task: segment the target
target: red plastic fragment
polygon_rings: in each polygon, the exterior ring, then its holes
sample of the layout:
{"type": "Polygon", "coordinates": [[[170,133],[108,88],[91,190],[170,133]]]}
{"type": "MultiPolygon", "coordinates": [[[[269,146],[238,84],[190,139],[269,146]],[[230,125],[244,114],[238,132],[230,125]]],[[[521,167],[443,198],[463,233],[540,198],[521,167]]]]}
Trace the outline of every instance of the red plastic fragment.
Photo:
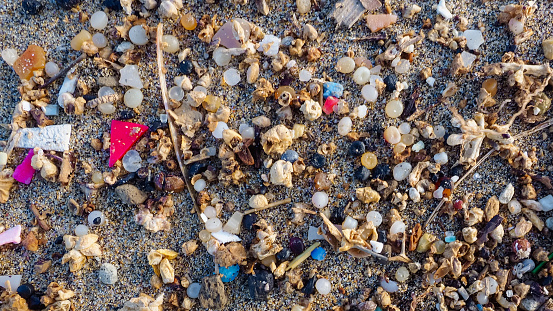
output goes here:
{"type": "Polygon", "coordinates": [[[463,207],[463,203],[465,203],[461,200],[456,200],[454,203],[454,209],[458,211],[462,209],[463,207]]]}
{"type": "Polygon", "coordinates": [[[338,98],[331,96],[330,96],[326,98],[322,111],[323,110],[327,115],[332,113],[333,111],[334,106],[336,106],[339,100],[338,98]]]}
{"type": "Polygon", "coordinates": [[[126,153],[140,138],[148,129],[148,126],[143,125],[134,123],[113,120],[111,124],[111,139],[110,152],[109,167],[112,167],[117,161],[123,157],[126,153]]]}
{"type": "Polygon", "coordinates": [[[13,178],[18,181],[25,184],[30,184],[34,175],[35,171],[35,170],[31,165],[31,161],[34,154],[34,153],[33,149],[30,149],[29,152],[21,164],[16,167],[13,174],[13,178]]]}

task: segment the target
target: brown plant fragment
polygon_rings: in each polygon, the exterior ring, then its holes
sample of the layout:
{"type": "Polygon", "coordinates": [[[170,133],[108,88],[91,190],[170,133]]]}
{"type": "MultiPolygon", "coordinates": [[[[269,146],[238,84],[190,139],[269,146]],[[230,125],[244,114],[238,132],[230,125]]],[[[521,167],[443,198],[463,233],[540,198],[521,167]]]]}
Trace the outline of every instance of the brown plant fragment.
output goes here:
{"type": "Polygon", "coordinates": [[[416,250],[418,242],[422,235],[422,232],[420,223],[417,223],[413,229],[413,232],[410,237],[409,242],[410,240],[409,249],[407,250],[412,251],[416,250]]]}

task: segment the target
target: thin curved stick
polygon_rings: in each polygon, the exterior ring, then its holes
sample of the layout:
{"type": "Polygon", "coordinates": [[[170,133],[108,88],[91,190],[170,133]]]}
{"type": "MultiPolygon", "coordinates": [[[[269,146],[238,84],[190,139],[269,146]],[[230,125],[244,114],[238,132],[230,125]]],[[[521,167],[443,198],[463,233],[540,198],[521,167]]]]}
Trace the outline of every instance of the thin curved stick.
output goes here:
{"type": "Polygon", "coordinates": [[[164,107],[168,116],[168,122],[170,133],[173,143],[175,154],[182,174],[197,214],[199,218],[201,212],[195,198],[194,190],[188,178],[188,172],[187,168],[182,161],[182,155],[180,149],[180,144],[178,140],[179,137],[174,122],[173,118],[169,112],[170,110],[168,98],[168,93],[166,83],[165,72],[166,70],[164,66],[162,46],[163,27],[163,23],[159,23],[157,27],[156,46],[158,72],[160,83],[160,85],[164,107]]]}

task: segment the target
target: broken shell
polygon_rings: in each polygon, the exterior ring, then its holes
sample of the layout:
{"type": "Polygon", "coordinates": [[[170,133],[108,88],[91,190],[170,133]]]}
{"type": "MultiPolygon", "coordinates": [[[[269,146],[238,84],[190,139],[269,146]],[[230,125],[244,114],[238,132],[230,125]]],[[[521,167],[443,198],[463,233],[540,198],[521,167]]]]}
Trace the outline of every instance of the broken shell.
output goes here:
{"type": "Polygon", "coordinates": [[[261,142],[264,151],[268,154],[281,154],[288,149],[288,148],[292,143],[292,136],[289,130],[283,125],[277,125],[262,135],[261,142]]]}
{"type": "Polygon", "coordinates": [[[196,240],[189,240],[182,245],[182,251],[186,256],[190,256],[198,247],[198,244],[196,240]]]}
{"type": "Polygon", "coordinates": [[[278,160],[271,166],[270,173],[270,180],[272,184],[277,185],[283,185],[289,188],[292,187],[292,179],[293,167],[292,163],[282,160],[278,160]]]}
{"type": "Polygon", "coordinates": [[[366,187],[364,188],[360,188],[356,189],[356,195],[357,199],[361,200],[362,202],[367,204],[379,202],[381,197],[379,193],[374,190],[370,187],[366,187]]]}
{"type": "Polygon", "coordinates": [[[489,221],[496,215],[498,214],[499,210],[499,205],[500,201],[498,200],[496,196],[492,196],[488,201],[485,207],[485,210],[486,220],[489,221]]]}
{"type": "Polygon", "coordinates": [[[161,262],[159,266],[160,273],[162,278],[162,281],[166,284],[173,283],[175,279],[174,269],[173,267],[167,258],[164,258],[161,262]]]}
{"type": "Polygon", "coordinates": [[[511,184],[513,183],[509,183],[500,195],[499,198],[499,202],[503,204],[508,204],[511,200],[514,194],[514,186],[511,184]]]}
{"type": "Polygon", "coordinates": [[[84,256],[91,257],[97,257],[102,255],[102,252],[99,244],[95,243],[94,242],[91,246],[85,249],[80,250],[80,251],[84,256]]]}
{"type": "Polygon", "coordinates": [[[171,260],[175,259],[178,255],[178,253],[172,250],[168,249],[158,249],[157,252],[161,254],[163,257],[168,259],[171,260]]]}
{"type": "Polygon", "coordinates": [[[516,237],[518,238],[523,237],[530,231],[532,227],[532,223],[522,218],[517,224],[515,228],[511,230],[510,234],[512,237],[516,237]]]}
{"type": "Polygon", "coordinates": [[[149,265],[159,265],[163,258],[162,254],[158,252],[155,250],[151,250],[147,256],[149,265]]]}
{"type": "Polygon", "coordinates": [[[94,234],[88,234],[78,238],[74,248],[77,250],[82,250],[86,249],[90,247],[97,241],[98,241],[98,235],[94,234]]]}
{"type": "Polygon", "coordinates": [[[466,242],[470,244],[474,243],[477,239],[477,229],[476,229],[472,227],[466,227],[462,229],[462,231],[463,237],[466,242]]]}
{"type": "Polygon", "coordinates": [[[240,142],[242,142],[242,136],[235,131],[230,129],[224,129],[222,133],[223,139],[227,145],[233,149],[237,147],[240,142]]]}
{"type": "Polygon", "coordinates": [[[483,219],[484,213],[482,209],[478,208],[472,208],[466,213],[465,218],[465,224],[468,226],[472,226],[476,224],[481,222],[483,219]]]}
{"type": "Polygon", "coordinates": [[[268,201],[265,195],[259,194],[260,195],[255,195],[250,198],[249,201],[249,205],[250,207],[255,209],[264,207],[268,205],[268,201]]]}
{"type": "Polygon", "coordinates": [[[254,62],[248,67],[247,74],[247,83],[252,84],[256,82],[259,76],[259,64],[258,62],[254,62]]]}
{"type": "Polygon", "coordinates": [[[318,34],[316,29],[311,25],[309,24],[305,24],[303,27],[302,32],[302,36],[304,40],[311,40],[313,41],[317,39],[318,38],[318,34]]]}
{"type": "Polygon", "coordinates": [[[305,118],[310,121],[313,121],[319,118],[322,114],[322,109],[319,103],[315,101],[311,100],[306,100],[300,109],[304,114],[305,118]]]}

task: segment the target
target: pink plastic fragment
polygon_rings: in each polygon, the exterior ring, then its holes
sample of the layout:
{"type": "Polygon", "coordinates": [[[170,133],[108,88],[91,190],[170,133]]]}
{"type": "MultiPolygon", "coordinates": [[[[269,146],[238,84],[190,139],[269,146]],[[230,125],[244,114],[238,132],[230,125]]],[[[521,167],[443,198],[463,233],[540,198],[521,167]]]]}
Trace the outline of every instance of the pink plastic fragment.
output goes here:
{"type": "Polygon", "coordinates": [[[328,96],[330,97],[327,97],[324,104],[323,109],[322,109],[325,114],[331,114],[333,111],[334,106],[336,106],[339,100],[338,98],[332,96],[328,96]]]}
{"type": "Polygon", "coordinates": [[[15,168],[13,175],[13,178],[18,181],[25,184],[30,184],[35,173],[35,169],[31,166],[31,160],[34,154],[34,153],[33,149],[30,149],[29,152],[23,162],[15,168]]]}
{"type": "Polygon", "coordinates": [[[22,226],[18,225],[0,234],[0,246],[6,244],[11,243],[18,244],[22,241],[20,236],[21,232],[21,227],[22,226]]]}
{"type": "MultiPolygon", "coordinates": [[[[227,48],[240,48],[242,45],[234,36],[232,29],[233,27],[233,22],[229,21],[219,28],[219,29],[212,38],[212,42],[218,43],[223,46],[227,48]]],[[[244,36],[246,40],[249,38],[251,29],[249,22],[243,19],[237,18],[236,21],[240,24],[244,31],[244,36]]]]}

